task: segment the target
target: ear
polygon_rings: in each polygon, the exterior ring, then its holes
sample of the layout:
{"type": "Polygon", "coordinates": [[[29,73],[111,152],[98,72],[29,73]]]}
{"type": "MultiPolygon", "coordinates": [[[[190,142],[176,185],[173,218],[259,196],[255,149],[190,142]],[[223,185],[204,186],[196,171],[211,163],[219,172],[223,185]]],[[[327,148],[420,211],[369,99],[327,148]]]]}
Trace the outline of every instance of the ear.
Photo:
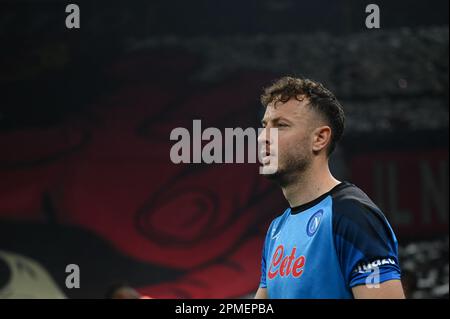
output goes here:
{"type": "Polygon", "coordinates": [[[321,151],[326,148],[329,144],[331,140],[331,128],[328,126],[321,126],[317,128],[316,128],[313,133],[313,152],[317,153],[321,151]]]}

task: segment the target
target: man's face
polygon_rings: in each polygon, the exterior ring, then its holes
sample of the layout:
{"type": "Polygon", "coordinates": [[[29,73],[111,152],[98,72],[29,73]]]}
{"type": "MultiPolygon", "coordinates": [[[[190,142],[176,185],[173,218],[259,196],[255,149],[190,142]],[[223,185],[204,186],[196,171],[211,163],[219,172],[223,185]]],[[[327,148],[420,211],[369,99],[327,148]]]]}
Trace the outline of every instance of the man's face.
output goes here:
{"type": "Polygon", "coordinates": [[[298,100],[293,98],[285,103],[281,102],[271,103],[267,106],[262,122],[263,127],[267,129],[262,131],[258,138],[259,142],[266,145],[266,151],[268,151],[269,143],[275,142],[271,139],[268,128],[278,128],[278,154],[271,154],[270,159],[273,156],[278,156],[278,170],[273,174],[267,175],[268,178],[275,180],[282,184],[290,182],[290,177],[293,177],[307,169],[312,161],[313,155],[312,145],[313,143],[313,130],[318,125],[319,118],[315,111],[308,105],[309,101],[304,96],[298,96],[298,100]]]}

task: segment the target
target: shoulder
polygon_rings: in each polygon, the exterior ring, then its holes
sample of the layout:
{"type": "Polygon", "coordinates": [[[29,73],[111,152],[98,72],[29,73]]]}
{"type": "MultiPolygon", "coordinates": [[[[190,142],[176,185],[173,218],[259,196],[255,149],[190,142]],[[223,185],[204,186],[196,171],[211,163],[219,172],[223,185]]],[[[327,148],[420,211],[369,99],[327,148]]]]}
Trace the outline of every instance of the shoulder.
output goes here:
{"type": "Polygon", "coordinates": [[[283,213],[279,215],[271,221],[266,233],[265,244],[266,245],[268,245],[271,240],[274,236],[275,234],[279,232],[289,214],[289,209],[286,209],[283,213]]]}
{"type": "Polygon", "coordinates": [[[332,198],[332,205],[334,222],[345,220],[352,220],[353,222],[360,223],[369,219],[370,220],[378,221],[382,223],[386,222],[386,217],[378,206],[370,199],[368,195],[359,188],[353,184],[348,182],[344,182],[331,194],[332,198]]]}
{"type": "MultiPolygon", "coordinates": [[[[337,186],[331,194],[333,200],[333,204],[334,208],[342,208],[348,206],[355,208],[359,208],[364,210],[381,211],[377,205],[371,200],[367,194],[358,187],[351,183],[347,182],[343,182],[337,186]]],[[[339,209],[338,212],[342,212],[339,209]]]]}
{"type": "Polygon", "coordinates": [[[275,230],[280,228],[283,223],[288,216],[289,214],[289,209],[286,209],[283,213],[279,215],[275,218],[272,221],[268,229],[268,233],[275,230]]]}
{"type": "Polygon", "coordinates": [[[395,236],[389,223],[382,211],[362,190],[353,184],[345,182],[336,191],[331,194],[333,201],[332,207],[333,231],[335,235],[339,235],[345,237],[353,237],[347,239],[355,239],[354,235],[359,234],[355,237],[363,237],[369,240],[377,239],[382,236],[392,237],[395,241],[395,236]]]}
{"type": "Polygon", "coordinates": [[[382,212],[362,190],[350,183],[341,184],[332,194],[332,204],[333,236],[335,248],[345,279],[350,287],[357,285],[364,284],[372,272],[368,270],[372,264],[383,265],[379,267],[380,282],[399,278],[400,274],[400,269],[398,265],[398,253],[397,240],[393,231],[386,218],[382,212]]]}

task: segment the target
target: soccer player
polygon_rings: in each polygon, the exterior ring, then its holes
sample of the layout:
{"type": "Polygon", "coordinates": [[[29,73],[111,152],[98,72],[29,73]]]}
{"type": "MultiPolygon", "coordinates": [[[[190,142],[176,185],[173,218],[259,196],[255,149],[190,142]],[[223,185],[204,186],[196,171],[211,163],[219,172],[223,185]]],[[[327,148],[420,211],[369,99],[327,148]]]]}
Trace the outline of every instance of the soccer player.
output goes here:
{"type": "Polygon", "coordinates": [[[349,182],[339,181],[330,174],[328,160],[344,130],[344,112],[336,97],[320,83],[307,79],[283,77],[266,89],[261,97],[265,112],[262,122],[264,129],[258,138],[265,146],[263,162],[265,166],[278,155],[278,171],[266,176],[279,184],[290,207],[272,221],[267,233],[262,254],[260,286],[254,298],[405,298],[401,283],[397,240],[391,227],[382,212],[361,189],[349,182]],[[269,128],[278,128],[278,154],[269,154],[269,148],[273,141],[269,128]]]}

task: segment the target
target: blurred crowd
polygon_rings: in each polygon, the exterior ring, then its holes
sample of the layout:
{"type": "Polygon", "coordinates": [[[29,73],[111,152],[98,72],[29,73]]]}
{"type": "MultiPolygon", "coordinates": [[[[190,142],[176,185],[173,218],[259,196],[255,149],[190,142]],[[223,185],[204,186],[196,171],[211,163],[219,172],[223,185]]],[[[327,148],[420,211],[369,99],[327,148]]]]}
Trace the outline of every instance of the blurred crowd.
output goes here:
{"type": "Polygon", "coordinates": [[[335,36],[325,33],[286,35],[265,35],[185,38],[173,36],[128,39],[128,51],[163,48],[177,49],[204,57],[202,64],[192,76],[192,80],[211,82],[217,81],[238,70],[244,69],[269,72],[279,74],[303,75],[323,82],[338,96],[348,113],[352,114],[348,124],[348,130],[354,132],[395,131],[396,128],[416,130],[433,130],[448,127],[448,27],[436,28],[401,29],[384,31],[358,33],[342,36],[335,36]]]}
{"type": "Polygon", "coordinates": [[[407,297],[420,299],[427,298],[449,298],[449,236],[432,240],[415,241],[399,247],[400,258],[403,274],[403,283],[405,287],[407,297]]]}

